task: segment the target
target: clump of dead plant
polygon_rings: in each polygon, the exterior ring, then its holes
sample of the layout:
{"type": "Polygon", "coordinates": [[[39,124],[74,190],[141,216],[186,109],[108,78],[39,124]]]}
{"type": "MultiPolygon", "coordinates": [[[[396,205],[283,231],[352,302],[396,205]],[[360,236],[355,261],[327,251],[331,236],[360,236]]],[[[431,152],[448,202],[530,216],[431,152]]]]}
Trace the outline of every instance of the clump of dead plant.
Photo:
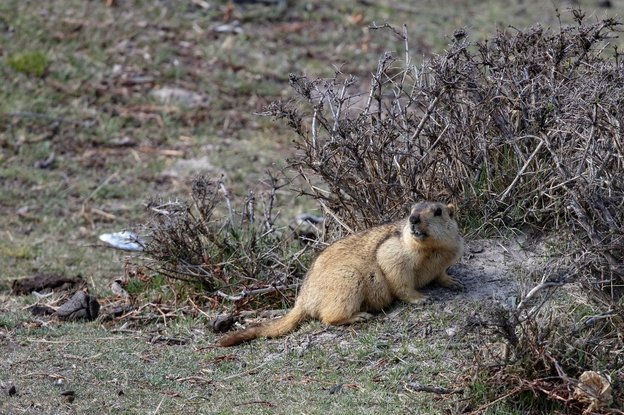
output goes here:
{"type": "Polygon", "coordinates": [[[268,190],[258,197],[251,191],[245,198],[231,197],[223,180],[211,180],[205,177],[198,177],[193,182],[190,201],[153,202],[149,204],[150,219],[145,225],[148,238],[144,254],[148,267],[164,276],[198,285],[203,292],[230,300],[246,300],[253,294],[275,293],[280,298],[291,298],[296,285],[305,272],[306,247],[298,246],[288,225],[277,226],[276,221],[278,214],[276,210],[277,192],[286,183],[270,175],[268,190]]]}
{"type": "Polygon", "coordinates": [[[578,243],[574,258],[584,274],[595,276],[590,281],[615,293],[624,283],[624,183],[618,176],[624,169],[624,74],[619,53],[608,55],[606,41],[614,36],[621,23],[608,19],[586,25],[581,11],[574,11],[578,25],[553,31],[538,26],[525,30],[507,30],[484,42],[472,43],[461,29],[446,52],[418,66],[410,59],[407,32],[394,31],[405,43],[405,57],[384,53],[368,86],[363,88],[356,78],[339,73],[329,80],[290,75],[290,83],[301,98],[297,103],[274,103],[266,113],[286,119],[300,137],[295,143],[300,153],[290,161],[310,186],[304,192],[316,198],[325,209],[346,230],[357,230],[404,215],[406,204],[415,199],[452,199],[461,205],[465,224],[474,231],[516,229],[571,230],[578,243]]]}
{"type": "Polygon", "coordinates": [[[471,403],[463,412],[478,413],[493,413],[509,404],[523,413],[543,413],[548,410],[557,413],[622,413],[612,410],[624,401],[624,368],[622,334],[624,330],[624,322],[620,316],[622,310],[611,310],[595,315],[596,308],[586,300],[586,296],[578,292],[579,287],[570,289],[564,297],[555,296],[556,288],[568,283],[569,276],[553,271],[545,274],[538,285],[526,292],[519,303],[511,308],[495,305],[484,315],[471,316],[468,322],[484,341],[474,345],[475,359],[470,389],[471,403]]]}
{"type": "Polygon", "coordinates": [[[272,104],[266,113],[286,120],[298,135],[297,154],[290,162],[308,185],[303,192],[316,198],[337,228],[349,232],[403,216],[405,206],[415,199],[453,200],[460,206],[465,227],[474,234],[518,230],[554,235],[562,248],[557,266],[567,277],[555,287],[573,281],[585,287],[589,320],[607,316],[599,325],[577,328],[571,322],[558,326],[551,307],[540,308],[544,313],[516,311],[489,320],[507,345],[508,355],[486,375],[488,388],[504,387],[509,395],[495,399],[516,398],[526,392],[546,398],[542,409],[555,402],[566,408],[581,408],[574,386],[584,371],[599,368],[623,378],[622,361],[610,351],[621,350],[624,282],[624,105],[624,69],[618,49],[608,44],[622,26],[617,20],[607,19],[587,24],[581,11],[574,10],[575,25],[552,30],[537,26],[526,30],[508,29],[484,42],[472,43],[464,30],[457,31],[447,52],[416,66],[410,58],[407,32],[391,28],[404,45],[405,56],[386,53],[381,57],[369,85],[363,87],[357,78],[337,72],[331,79],[312,79],[291,74],[290,83],[301,99],[294,102],[272,104]]]}

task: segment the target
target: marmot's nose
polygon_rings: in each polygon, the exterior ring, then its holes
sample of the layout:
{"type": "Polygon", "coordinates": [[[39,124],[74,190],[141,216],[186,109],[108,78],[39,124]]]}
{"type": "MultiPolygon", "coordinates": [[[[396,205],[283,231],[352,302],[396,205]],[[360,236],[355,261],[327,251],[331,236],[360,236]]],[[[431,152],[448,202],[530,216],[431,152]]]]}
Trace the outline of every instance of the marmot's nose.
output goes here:
{"type": "Polygon", "coordinates": [[[419,213],[414,215],[410,216],[409,220],[411,224],[417,224],[421,222],[419,213]]]}

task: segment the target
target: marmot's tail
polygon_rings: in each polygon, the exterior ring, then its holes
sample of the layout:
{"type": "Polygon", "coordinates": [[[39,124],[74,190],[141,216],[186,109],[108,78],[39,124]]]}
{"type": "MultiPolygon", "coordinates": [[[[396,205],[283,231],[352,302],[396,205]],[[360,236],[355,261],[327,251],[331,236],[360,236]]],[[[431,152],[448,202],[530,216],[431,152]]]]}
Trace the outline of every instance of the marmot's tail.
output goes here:
{"type": "Polygon", "coordinates": [[[293,309],[284,316],[273,321],[257,326],[237,331],[221,338],[218,342],[220,346],[225,347],[234,346],[254,339],[258,337],[277,337],[285,334],[295,329],[299,324],[307,315],[301,304],[296,303],[293,309]]]}

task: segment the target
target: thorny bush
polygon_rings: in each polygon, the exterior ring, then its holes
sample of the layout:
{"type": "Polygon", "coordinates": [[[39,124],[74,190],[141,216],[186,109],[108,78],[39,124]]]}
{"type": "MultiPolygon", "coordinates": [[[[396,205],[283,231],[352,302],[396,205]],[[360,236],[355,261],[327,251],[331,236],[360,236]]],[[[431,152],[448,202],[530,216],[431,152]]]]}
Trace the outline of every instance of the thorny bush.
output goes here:
{"type": "Polygon", "coordinates": [[[297,283],[305,272],[306,247],[294,243],[292,230],[287,226],[280,227],[276,225],[276,193],[285,184],[271,175],[269,189],[258,198],[252,191],[242,200],[230,196],[223,181],[199,177],[193,181],[191,201],[153,202],[149,204],[150,219],[146,225],[149,237],[145,252],[148,267],[168,277],[201,285],[203,291],[232,300],[242,300],[247,298],[249,293],[256,289],[277,294],[279,299],[284,290],[289,297],[293,293],[287,290],[297,283]]]}
{"type": "MultiPolygon", "coordinates": [[[[297,103],[274,103],[266,113],[287,120],[299,137],[291,164],[308,185],[301,191],[317,199],[338,234],[358,230],[405,215],[405,207],[414,199],[450,200],[461,206],[464,227],[476,234],[515,229],[555,234],[564,254],[551,268],[557,270],[556,276],[542,274],[542,283],[513,310],[503,310],[476,323],[505,344],[507,352],[479,367],[478,378],[491,393],[480,403],[473,390],[472,400],[484,410],[506,398],[517,403],[528,395],[542,397],[544,404],[535,399],[526,407],[538,412],[558,405],[569,411],[591,409],[573,394],[579,376],[591,368],[614,375],[615,402],[622,402],[624,376],[622,359],[624,270],[624,69],[617,49],[609,57],[606,44],[621,24],[609,19],[586,25],[581,12],[574,11],[578,24],[553,31],[538,26],[527,30],[504,30],[488,41],[473,44],[461,29],[446,52],[418,66],[411,61],[407,33],[394,30],[405,46],[404,59],[387,52],[381,57],[369,86],[363,88],[357,78],[339,73],[329,80],[290,75],[291,85],[301,98],[297,103]],[[586,322],[558,321],[556,308],[545,306],[552,289],[574,280],[588,288],[586,322]],[[525,309],[525,305],[538,300],[542,303],[525,309]]],[[[303,275],[302,250],[294,250],[289,232],[276,230],[272,210],[275,192],[271,193],[259,215],[253,195],[234,207],[222,182],[196,180],[191,202],[153,205],[147,254],[154,268],[166,275],[201,283],[209,290],[230,299],[242,299],[250,289],[281,289],[303,275]]],[[[487,336],[480,349],[492,344],[487,336]]]]}
{"type": "MultiPolygon", "coordinates": [[[[624,334],[624,67],[618,50],[607,45],[621,25],[611,18],[586,25],[582,11],[575,10],[576,25],[552,31],[538,26],[525,30],[509,29],[484,42],[472,43],[463,29],[457,32],[448,50],[417,67],[410,59],[407,33],[390,28],[404,42],[405,58],[388,53],[381,57],[368,87],[362,87],[358,79],[338,72],[330,79],[312,79],[291,74],[290,83],[301,98],[295,102],[272,104],[266,113],[286,120],[298,135],[297,154],[290,162],[307,184],[303,192],[315,197],[338,229],[349,232],[403,216],[405,204],[415,199],[454,200],[461,208],[464,227],[477,234],[515,230],[554,235],[562,249],[555,282],[544,274],[541,289],[575,281],[588,288],[587,305],[601,324],[570,333],[568,325],[557,327],[547,313],[529,313],[516,309],[488,324],[499,329],[511,353],[486,376],[488,388],[504,385],[509,400],[527,393],[546,397],[542,410],[557,401],[573,412],[578,402],[573,396],[574,377],[593,367],[614,374],[615,385],[624,381],[621,340],[624,334]]],[[[622,401],[623,387],[616,387],[622,401]]]]}
{"type": "Polygon", "coordinates": [[[506,31],[483,43],[472,44],[464,31],[457,31],[449,51],[416,67],[409,58],[407,34],[396,32],[405,42],[406,56],[403,61],[388,52],[381,58],[371,82],[364,92],[356,78],[338,73],[332,79],[311,79],[291,74],[290,83],[301,98],[298,104],[278,102],[269,107],[267,113],[287,120],[300,138],[295,142],[299,152],[290,162],[310,185],[304,191],[318,200],[328,214],[350,232],[405,215],[405,205],[415,199],[455,200],[462,207],[464,223],[475,231],[514,229],[568,232],[578,246],[570,255],[579,271],[614,298],[624,290],[624,117],[624,68],[616,48],[614,58],[605,55],[605,40],[612,37],[620,22],[609,19],[585,26],[581,12],[574,11],[579,25],[552,31],[539,26],[526,30],[506,31]]]}

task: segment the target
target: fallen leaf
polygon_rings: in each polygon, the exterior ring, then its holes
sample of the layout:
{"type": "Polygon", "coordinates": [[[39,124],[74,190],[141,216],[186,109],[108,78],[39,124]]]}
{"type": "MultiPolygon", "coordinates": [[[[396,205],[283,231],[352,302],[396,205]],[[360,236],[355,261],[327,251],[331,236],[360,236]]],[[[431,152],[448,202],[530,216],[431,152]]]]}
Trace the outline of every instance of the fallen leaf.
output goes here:
{"type": "Polygon", "coordinates": [[[585,402],[590,404],[583,414],[588,414],[609,406],[613,401],[611,382],[610,377],[594,371],[584,371],[579,379],[579,382],[575,388],[574,397],[580,401],[585,402]]]}

